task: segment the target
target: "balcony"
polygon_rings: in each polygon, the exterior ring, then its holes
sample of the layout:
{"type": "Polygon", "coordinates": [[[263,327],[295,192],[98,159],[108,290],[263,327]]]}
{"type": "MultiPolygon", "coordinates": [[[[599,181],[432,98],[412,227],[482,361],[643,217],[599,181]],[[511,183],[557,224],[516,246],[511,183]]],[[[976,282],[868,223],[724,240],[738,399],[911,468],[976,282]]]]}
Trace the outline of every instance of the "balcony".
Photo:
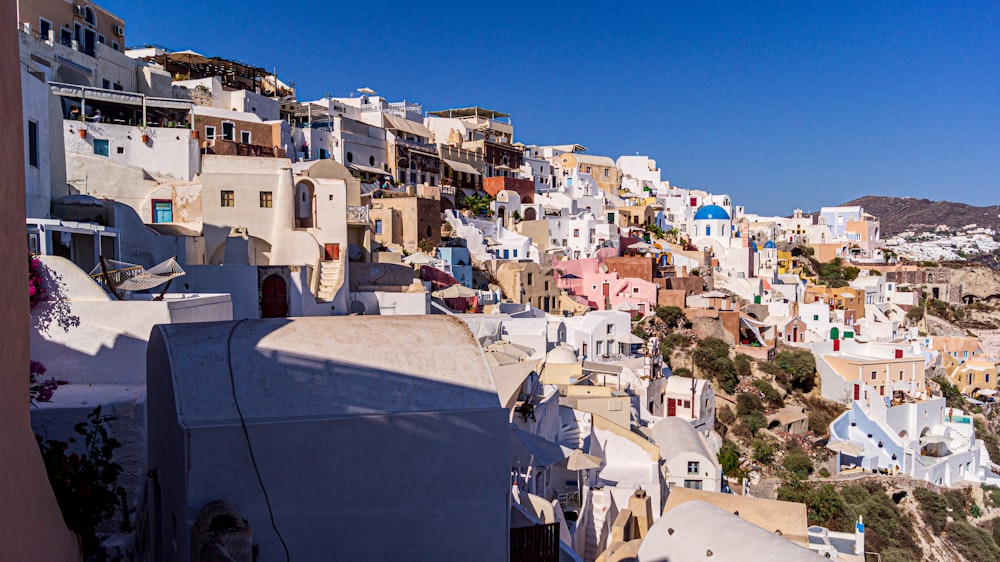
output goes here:
{"type": "Polygon", "coordinates": [[[367,226],[369,223],[369,207],[361,205],[363,206],[347,206],[347,221],[349,225],[363,225],[367,226]]]}

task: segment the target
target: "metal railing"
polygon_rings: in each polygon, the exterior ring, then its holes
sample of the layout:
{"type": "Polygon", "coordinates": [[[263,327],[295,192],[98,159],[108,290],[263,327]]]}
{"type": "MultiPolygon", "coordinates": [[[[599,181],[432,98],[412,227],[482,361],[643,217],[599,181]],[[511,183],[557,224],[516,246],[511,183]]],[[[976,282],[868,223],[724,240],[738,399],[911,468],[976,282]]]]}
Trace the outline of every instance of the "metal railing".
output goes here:
{"type": "Polygon", "coordinates": [[[514,528],[510,529],[510,562],[558,562],[560,558],[559,534],[558,523],[538,525],[526,527],[514,528]]]}

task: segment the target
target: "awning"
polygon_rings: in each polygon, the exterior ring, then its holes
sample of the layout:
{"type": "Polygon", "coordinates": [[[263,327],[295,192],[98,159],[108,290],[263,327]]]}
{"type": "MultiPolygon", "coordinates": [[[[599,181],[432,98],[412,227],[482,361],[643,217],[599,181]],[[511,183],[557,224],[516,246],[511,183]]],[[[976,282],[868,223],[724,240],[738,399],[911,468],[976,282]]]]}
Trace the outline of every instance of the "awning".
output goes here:
{"type": "Polygon", "coordinates": [[[348,166],[352,169],[361,172],[373,174],[386,176],[391,175],[383,169],[357,164],[353,164],[353,163],[348,166]]]}
{"type": "Polygon", "coordinates": [[[112,103],[142,106],[144,97],[146,106],[150,108],[175,109],[189,111],[194,107],[194,102],[185,100],[148,97],[141,94],[121,91],[115,91],[54,82],[49,82],[50,89],[53,94],[64,97],[83,98],[90,100],[97,100],[112,103]]]}
{"type": "Polygon", "coordinates": [[[536,366],[534,362],[518,362],[513,364],[498,366],[491,366],[490,370],[501,402],[507,410],[515,405],[523,383],[529,376],[535,370],[536,366]]]}
{"type": "Polygon", "coordinates": [[[442,159],[446,164],[454,170],[458,172],[468,173],[475,175],[481,175],[482,174],[469,164],[455,161],[447,159],[442,159]]]}
{"type": "Polygon", "coordinates": [[[566,455],[558,444],[512,426],[511,431],[511,461],[513,466],[546,466],[554,464],[566,458],[566,455]]]}
{"type": "Polygon", "coordinates": [[[979,395],[988,396],[992,396],[998,393],[997,392],[997,391],[993,389],[980,389],[982,390],[978,390],[977,394],[979,395]]]}
{"type": "Polygon", "coordinates": [[[432,135],[430,131],[421,123],[419,123],[385,113],[383,113],[385,121],[386,128],[406,132],[421,137],[429,139],[432,135]]]}
{"type": "Polygon", "coordinates": [[[615,341],[619,343],[623,343],[633,345],[640,345],[646,343],[643,339],[631,333],[627,333],[629,334],[616,336],[615,341]]]}
{"type": "Polygon", "coordinates": [[[864,449],[862,445],[849,441],[831,441],[825,446],[830,450],[855,457],[859,455],[864,449]]]}
{"type": "Polygon", "coordinates": [[[442,290],[436,291],[432,293],[432,297],[445,299],[448,298],[469,298],[477,296],[478,292],[458,284],[454,284],[442,290]]]}
{"type": "Polygon", "coordinates": [[[938,444],[947,443],[951,440],[945,436],[937,435],[925,435],[919,439],[921,445],[934,444],[938,444]]]}

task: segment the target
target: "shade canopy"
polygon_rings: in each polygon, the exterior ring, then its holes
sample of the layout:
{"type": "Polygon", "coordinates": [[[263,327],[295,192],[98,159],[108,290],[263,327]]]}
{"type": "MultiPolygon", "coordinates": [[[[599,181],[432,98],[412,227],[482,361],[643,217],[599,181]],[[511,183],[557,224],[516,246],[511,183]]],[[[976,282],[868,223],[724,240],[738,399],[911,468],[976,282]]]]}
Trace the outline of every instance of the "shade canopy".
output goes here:
{"type": "Polygon", "coordinates": [[[629,332],[628,334],[616,336],[615,341],[619,343],[634,345],[640,345],[646,343],[643,339],[629,332]]]}
{"type": "Polygon", "coordinates": [[[468,298],[478,296],[477,292],[459,284],[455,284],[443,289],[432,293],[432,297],[445,299],[448,298],[468,298]]]}
{"type": "Polygon", "coordinates": [[[566,458],[562,448],[557,444],[544,438],[513,427],[511,427],[511,450],[512,466],[546,466],[554,464],[566,458]]]}
{"type": "Polygon", "coordinates": [[[944,436],[938,435],[927,435],[920,437],[920,445],[937,444],[947,443],[951,440],[944,436]]]}
{"type": "Polygon", "coordinates": [[[424,253],[416,253],[411,255],[407,256],[402,259],[402,262],[409,265],[419,264],[420,265],[433,265],[443,263],[442,260],[424,253]]]}
{"type": "Polygon", "coordinates": [[[997,391],[993,389],[982,389],[977,392],[978,395],[988,396],[992,396],[998,393],[997,392],[997,391]]]}
{"type": "Polygon", "coordinates": [[[848,441],[832,441],[825,446],[830,450],[852,456],[858,456],[865,448],[860,444],[848,441]]]}
{"type": "Polygon", "coordinates": [[[602,463],[602,459],[594,455],[588,454],[579,449],[576,449],[571,452],[567,459],[567,469],[570,470],[575,471],[599,468],[602,463]]]}
{"type": "Polygon", "coordinates": [[[478,176],[482,174],[478,170],[471,165],[466,163],[461,162],[448,159],[443,159],[444,162],[450,167],[457,172],[462,172],[478,176]]]}
{"type": "Polygon", "coordinates": [[[512,357],[519,361],[530,357],[535,351],[535,349],[503,340],[499,340],[484,347],[484,351],[495,352],[499,352],[512,357]]]}

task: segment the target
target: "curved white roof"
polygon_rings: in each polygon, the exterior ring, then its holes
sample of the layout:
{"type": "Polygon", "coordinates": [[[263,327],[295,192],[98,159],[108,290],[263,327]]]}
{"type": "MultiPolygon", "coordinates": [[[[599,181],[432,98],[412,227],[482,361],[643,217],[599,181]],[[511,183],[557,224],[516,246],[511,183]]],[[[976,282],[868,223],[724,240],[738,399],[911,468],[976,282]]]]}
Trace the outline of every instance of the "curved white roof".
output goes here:
{"type": "Polygon", "coordinates": [[[546,355],[545,362],[547,364],[575,364],[579,362],[579,360],[574,350],[568,346],[564,345],[557,346],[546,355]]]}

